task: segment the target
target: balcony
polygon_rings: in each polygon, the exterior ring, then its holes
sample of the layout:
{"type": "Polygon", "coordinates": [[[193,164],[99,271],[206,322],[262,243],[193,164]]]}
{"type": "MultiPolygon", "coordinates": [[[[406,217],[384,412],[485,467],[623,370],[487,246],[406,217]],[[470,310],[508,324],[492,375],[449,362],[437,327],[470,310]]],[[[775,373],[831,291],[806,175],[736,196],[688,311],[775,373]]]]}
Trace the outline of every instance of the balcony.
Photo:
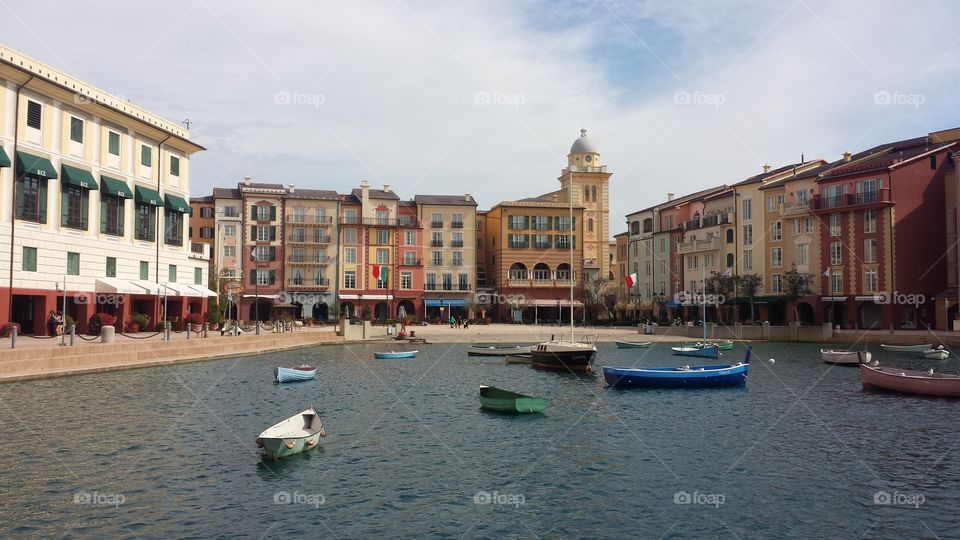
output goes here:
{"type": "Polygon", "coordinates": [[[404,258],[399,264],[399,265],[404,266],[422,266],[422,261],[419,259],[410,259],[404,258]]]}
{"type": "Polygon", "coordinates": [[[443,228],[445,224],[441,221],[431,221],[431,228],[443,228]]]}
{"type": "Polygon", "coordinates": [[[464,246],[464,242],[461,240],[452,240],[451,243],[451,247],[457,248],[461,248],[464,246]]]}
{"type": "Polygon", "coordinates": [[[322,257],[312,257],[289,255],[287,261],[292,264],[299,265],[326,265],[335,262],[336,258],[324,256],[322,257]]]}
{"type": "Polygon", "coordinates": [[[810,205],[808,201],[799,201],[789,205],[780,205],[780,215],[784,216],[803,215],[809,213],[810,209],[810,205]]]}
{"type": "Polygon", "coordinates": [[[569,288],[571,284],[575,285],[576,284],[575,280],[571,280],[568,278],[559,278],[555,279],[547,278],[545,279],[509,278],[507,283],[508,287],[516,287],[523,288],[528,287],[551,288],[561,288],[559,287],[569,288]]]}
{"type": "Polygon", "coordinates": [[[889,187],[876,190],[830,197],[824,197],[820,195],[814,195],[811,201],[811,210],[815,213],[826,213],[838,208],[850,209],[866,208],[880,206],[890,206],[893,204],[889,187]]]}
{"type": "Polygon", "coordinates": [[[418,223],[415,217],[411,216],[406,216],[399,218],[377,218],[341,217],[339,223],[343,225],[356,225],[360,224],[370,226],[396,227],[413,228],[418,227],[418,223]]]}
{"type": "Polygon", "coordinates": [[[288,242],[299,244],[331,244],[331,236],[325,235],[317,236],[292,234],[288,236],[288,242]]]}
{"type": "Polygon", "coordinates": [[[360,217],[355,216],[340,216],[339,223],[343,225],[357,225],[361,223],[360,217]]]}
{"type": "Polygon", "coordinates": [[[314,279],[303,279],[291,278],[287,280],[287,287],[291,289],[322,289],[329,288],[330,284],[330,280],[328,278],[314,279]]]}
{"type": "Polygon", "coordinates": [[[717,250],[721,248],[720,237],[714,237],[707,240],[698,240],[687,242],[678,243],[676,250],[678,254],[686,254],[706,251],[717,250]]]}
{"type": "Polygon", "coordinates": [[[451,222],[451,228],[462,229],[464,225],[465,224],[461,221],[453,221],[455,222],[451,222]]]}
{"type": "Polygon", "coordinates": [[[443,245],[444,245],[442,240],[432,240],[430,245],[432,246],[430,247],[443,247],[443,245]]]}
{"type": "Polygon", "coordinates": [[[315,216],[317,215],[310,216],[304,215],[286,214],[286,221],[291,224],[315,225],[322,226],[330,226],[333,222],[333,216],[315,216]]]}

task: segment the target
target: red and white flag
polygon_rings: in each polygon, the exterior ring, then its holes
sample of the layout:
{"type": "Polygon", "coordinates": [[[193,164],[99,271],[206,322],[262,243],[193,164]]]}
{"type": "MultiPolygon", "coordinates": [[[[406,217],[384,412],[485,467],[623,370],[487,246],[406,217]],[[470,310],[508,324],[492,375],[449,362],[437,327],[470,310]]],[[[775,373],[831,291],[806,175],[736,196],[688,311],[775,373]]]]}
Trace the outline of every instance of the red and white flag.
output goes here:
{"type": "Polygon", "coordinates": [[[831,269],[829,268],[827,269],[826,269],[823,275],[825,277],[830,277],[831,273],[831,269]]]}
{"type": "Polygon", "coordinates": [[[625,277],[625,280],[627,288],[633,288],[637,281],[637,273],[633,273],[625,277]]]}

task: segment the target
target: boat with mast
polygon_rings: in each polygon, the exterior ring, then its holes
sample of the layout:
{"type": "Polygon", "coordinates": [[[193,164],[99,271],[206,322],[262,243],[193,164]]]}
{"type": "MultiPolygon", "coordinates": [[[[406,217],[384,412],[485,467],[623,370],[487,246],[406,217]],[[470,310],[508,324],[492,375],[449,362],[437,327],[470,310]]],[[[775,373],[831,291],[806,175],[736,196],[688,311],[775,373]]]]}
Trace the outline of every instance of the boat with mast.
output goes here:
{"type": "MultiPolygon", "coordinates": [[[[706,301],[705,278],[705,265],[701,265],[702,279],[701,283],[702,289],[702,316],[701,321],[703,329],[703,341],[699,343],[671,348],[674,354],[680,356],[687,356],[705,358],[718,358],[722,355],[720,351],[721,346],[716,343],[710,343],[707,338],[706,301]]],[[[732,348],[732,342],[730,342],[730,348],[732,348]]]]}

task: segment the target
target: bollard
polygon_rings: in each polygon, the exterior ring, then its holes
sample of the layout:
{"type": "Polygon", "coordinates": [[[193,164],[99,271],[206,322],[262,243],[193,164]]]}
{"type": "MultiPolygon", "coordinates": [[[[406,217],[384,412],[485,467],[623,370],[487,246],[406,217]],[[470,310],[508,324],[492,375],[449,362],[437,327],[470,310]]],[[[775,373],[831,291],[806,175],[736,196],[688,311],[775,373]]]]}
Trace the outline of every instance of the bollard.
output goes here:
{"type": "Polygon", "coordinates": [[[115,327],[113,326],[104,325],[101,329],[101,333],[100,337],[102,343],[113,343],[115,334],[115,327]]]}
{"type": "Polygon", "coordinates": [[[169,321],[165,321],[164,326],[164,335],[165,341],[170,341],[171,337],[171,325],[169,321]]]}
{"type": "Polygon", "coordinates": [[[12,332],[11,337],[11,349],[15,349],[16,345],[16,341],[18,332],[17,329],[17,325],[13,324],[12,332]]]}
{"type": "Polygon", "coordinates": [[[202,332],[202,336],[203,338],[207,338],[209,334],[209,323],[204,323],[202,332]]]}
{"type": "Polygon", "coordinates": [[[186,339],[189,340],[191,339],[191,327],[194,326],[190,323],[187,323],[186,328],[186,339]]]}
{"type": "Polygon", "coordinates": [[[74,346],[76,326],[76,324],[72,324],[70,328],[70,346],[74,346]]]}

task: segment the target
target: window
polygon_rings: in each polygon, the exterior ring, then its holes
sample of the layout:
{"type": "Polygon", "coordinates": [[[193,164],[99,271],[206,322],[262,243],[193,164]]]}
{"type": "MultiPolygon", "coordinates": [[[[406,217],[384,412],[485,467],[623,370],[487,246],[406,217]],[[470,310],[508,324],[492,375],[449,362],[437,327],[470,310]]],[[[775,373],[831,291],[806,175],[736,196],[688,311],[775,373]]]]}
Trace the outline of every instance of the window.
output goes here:
{"type": "Polygon", "coordinates": [[[389,250],[387,249],[378,248],[376,251],[376,262],[381,265],[388,264],[389,260],[389,250]]]}
{"type": "Polygon", "coordinates": [[[75,229],[86,230],[89,199],[88,190],[78,186],[62,184],[61,201],[61,226],[75,229]]]}
{"type": "Polygon", "coordinates": [[[807,218],[804,218],[804,232],[808,234],[813,233],[814,229],[814,222],[813,218],[809,217],[805,217],[807,218]]]}
{"type": "Polygon", "coordinates": [[[407,230],[409,231],[405,231],[405,245],[412,246],[416,245],[416,231],[411,231],[407,230]]]}
{"type": "Polygon", "coordinates": [[[592,218],[591,218],[589,219],[588,220],[588,232],[593,232],[594,230],[594,223],[592,218]]]}
{"type": "Polygon", "coordinates": [[[168,281],[171,282],[176,282],[177,280],[177,266],[172,264],[168,266],[168,281]]]}
{"type": "Polygon", "coordinates": [[[556,223],[555,230],[565,230],[563,231],[573,230],[575,223],[575,219],[572,219],[568,216],[556,218],[556,223]]]}
{"type": "Polygon", "coordinates": [[[202,207],[199,211],[199,217],[206,219],[213,219],[215,214],[214,212],[214,208],[210,207],[202,207]]]}
{"type": "Polygon", "coordinates": [[[141,165],[146,167],[150,167],[152,162],[152,155],[151,157],[152,150],[150,146],[145,145],[141,145],[141,165]]]}
{"type": "Polygon", "coordinates": [[[734,264],[734,256],[731,252],[726,255],[726,268],[731,269],[733,268],[734,264]]]}
{"type": "Polygon", "coordinates": [[[416,252],[412,251],[406,251],[404,254],[404,265],[416,265],[417,263],[416,252]]]}
{"type": "Polygon", "coordinates": [[[378,229],[376,232],[376,243],[379,245],[385,245],[389,244],[389,231],[382,229],[378,229]]]}
{"type": "Polygon", "coordinates": [[[519,263],[514,263],[510,268],[508,274],[509,279],[520,280],[527,279],[527,269],[523,264],[519,263]]]}
{"type": "Polygon", "coordinates": [[[234,225],[224,225],[223,229],[225,238],[226,237],[236,237],[236,226],[234,225]]]}
{"type": "Polygon", "coordinates": [[[179,177],[180,171],[180,161],[179,157],[175,156],[170,156],[170,175],[173,176],[179,177]]]}
{"type": "Polygon", "coordinates": [[[841,214],[830,214],[829,221],[829,234],[836,237],[840,236],[841,232],[841,214]]]}
{"type": "Polygon", "coordinates": [[[752,245],[752,225],[748,224],[743,226],[743,241],[744,245],[752,245]]]}
{"type": "Polygon", "coordinates": [[[175,211],[165,211],[165,243],[172,245],[183,245],[183,214],[175,211]]]}
{"type": "Polygon", "coordinates": [[[771,267],[777,268],[782,266],[782,248],[776,247],[771,249],[771,267]]]}
{"type": "Polygon", "coordinates": [[[575,237],[568,235],[556,235],[556,248],[561,249],[570,249],[571,247],[575,248],[575,237]]]}
{"type": "Polygon", "coordinates": [[[797,265],[809,265],[809,251],[810,244],[797,244],[797,265]]]}
{"type": "Polygon", "coordinates": [[[149,261],[139,261],[139,275],[141,280],[149,280],[149,261]]]}
{"type": "Polygon", "coordinates": [[[200,238],[207,239],[212,239],[214,236],[214,231],[213,227],[201,227],[199,233],[200,238]]]}
{"type": "Polygon", "coordinates": [[[843,283],[842,272],[838,270],[831,270],[831,292],[834,294],[843,293],[843,283]]]}
{"type": "Polygon", "coordinates": [[[735,237],[734,229],[731,228],[726,230],[726,243],[731,245],[734,241],[734,235],[735,237]]]}
{"type": "Polygon", "coordinates": [[[431,247],[443,247],[442,232],[431,232],[431,247]]]}
{"type": "Polygon", "coordinates": [[[445,273],[441,275],[442,279],[442,284],[443,290],[447,291],[452,290],[452,274],[445,273]]]}
{"type": "Polygon", "coordinates": [[[195,268],[194,269],[194,284],[197,285],[201,285],[203,281],[202,276],[202,268],[198,267],[197,267],[195,268]]]}
{"type": "Polygon", "coordinates": [[[868,293],[874,293],[878,292],[878,273],[876,269],[866,269],[864,272],[864,291],[868,293]]]}
{"type": "Polygon", "coordinates": [[[777,293],[783,293],[783,278],[782,274],[772,274],[771,276],[772,288],[772,292],[777,293]]]}
{"type": "Polygon", "coordinates": [[[110,155],[119,156],[120,154],[120,134],[116,132],[112,131],[108,131],[108,152],[110,155]]]}
{"type": "Polygon", "coordinates": [[[265,262],[274,261],[276,253],[276,248],[271,246],[255,246],[252,251],[255,261],[260,262],[265,262]]]}
{"type": "Polygon", "coordinates": [[[743,250],[742,265],[744,272],[753,272],[752,255],[752,250],[743,250]]]}
{"type": "Polygon", "coordinates": [[[426,274],[425,290],[437,290],[436,279],[436,274],[432,273],[426,274]]]}
{"type": "Polygon", "coordinates": [[[105,274],[106,277],[116,277],[116,257],[106,257],[106,261],[105,274]]]}
{"type": "MultiPolygon", "coordinates": [[[[254,226],[255,232],[255,237],[256,241],[271,241],[271,231],[272,227],[264,226],[254,226]]],[[[295,241],[304,242],[304,230],[299,228],[299,237],[297,240],[297,230],[294,230],[293,236],[295,241]]]]}
{"type": "Polygon", "coordinates": [[[293,248],[291,256],[291,262],[295,262],[299,263],[305,261],[305,250],[302,248],[293,248]]]}
{"type": "Polygon", "coordinates": [[[742,202],[742,206],[743,218],[746,222],[752,219],[752,199],[745,199],[742,202]]]}
{"type": "Polygon", "coordinates": [[[776,200],[774,196],[768,196],[767,199],[767,210],[768,212],[772,212],[776,210],[776,200]]]}
{"type": "Polygon", "coordinates": [[[830,255],[831,265],[838,265],[842,264],[842,244],[839,242],[831,242],[830,247],[830,255]]]}
{"type": "Polygon", "coordinates": [[[234,245],[225,245],[224,248],[223,253],[224,257],[236,257],[236,246],[234,245]]]}
{"type": "Polygon", "coordinates": [[[801,218],[798,218],[793,220],[793,234],[798,236],[801,232],[802,228],[801,218]]]}
{"type": "Polygon", "coordinates": [[[454,251],[452,253],[451,266],[463,266],[463,252],[459,251],[454,251]]]}
{"type": "Polygon", "coordinates": [[[26,120],[27,126],[36,129],[41,129],[42,107],[40,103],[28,99],[27,106],[27,118],[26,120]]]}
{"type": "Polygon", "coordinates": [[[253,205],[254,212],[253,213],[256,218],[256,221],[271,221],[275,220],[276,216],[276,207],[269,205],[253,205]]]}
{"type": "Polygon", "coordinates": [[[275,272],[271,270],[256,269],[251,271],[251,284],[262,285],[272,285],[275,280],[275,272]]]}
{"type": "Polygon", "coordinates": [[[433,251],[431,253],[432,265],[437,266],[441,266],[443,263],[443,256],[442,258],[443,253],[440,251],[433,251]]]}
{"type": "Polygon", "coordinates": [[[22,174],[17,184],[16,216],[18,219],[40,223],[46,223],[47,203],[46,199],[47,189],[47,184],[46,180],[34,175],[22,174]]]}
{"type": "Polygon", "coordinates": [[[100,232],[106,234],[117,236],[124,236],[125,208],[125,199],[109,195],[105,193],[101,193],[100,212],[100,219],[101,223],[100,232]]]}
{"type": "Polygon", "coordinates": [[[343,222],[346,224],[358,224],[359,220],[357,216],[357,209],[344,209],[344,217],[343,222]]]}
{"type": "Polygon", "coordinates": [[[537,249],[550,249],[552,246],[552,235],[546,234],[532,234],[533,240],[533,247],[537,249]]]}
{"type": "Polygon", "coordinates": [[[524,230],[529,228],[529,216],[525,216],[511,215],[508,220],[508,229],[513,230],[524,230]]]}
{"type": "Polygon", "coordinates": [[[239,213],[236,206],[224,206],[223,209],[224,213],[224,217],[239,217],[239,213]]]}
{"type": "Polygon", "coordinates": [[[305,275],[304,269],[300,268],[296,268],[292,270],[291,275],[290,284],[294,286],[300,286],[304,285],[304,281],[305,275]]]}
{"type": "Polygon", "coordinates": [[[780,221],[776,221],[771,224],[771,241],[778,241],[782,240],[782,224],[780,221]]]}
{"type": "Polygon", "coordinates": [[[865,239],[864,242],[863,258],[863,262],[868,263],[877,263],[877,239],[865,239]]]}
{"type": "Polygon", "coordinates": [[[412,272],[400,272],[400,289],[412,289],[412,272]]]}
{"type": "Polygon", "coordinates": [[[486,269],[481,267],[476,269],[476,281],[478,286],[486,286],[486,269]]]}
{"type": "Polygon", "coordinates": [[[533,230],[550,230],[552,223],[552,218],[549,216],[533,216],[533,230]]]}
{"type": "Polygon", "coordinates": [[[464,273],[460,273],[458,276],[458,289],[464,291],[471,290],[469,285],[468,280],[469,279],[468,274],[464,273]]]}
{"type": "Polygon", "coordinates": [[[345,248],[344,253],[345,263],[357,263],[357,252],[356,248],[345,248]]]}
{"type": "Polygon", "coordinates": [[[79,275],[80,271],[80,254],[75,252],[67,252],[67,275],[79,275]]]}
{"type": "Polygon", "coordinates": [[[529,235],[523,234],[508,234],[508,247],[513,248],[529,248],[529,235]]]}
{"type": "Polygon", "coordinates": [[[344,242],[348,244],[357,244],[357,229],[353,228],[344,228],[344,242]]]}
{"type": "Polygon", "coordinates": [[[459,232],[453,232],[452,235],[451,247],[455,247],[456,248],[464,246],[463,237],[463,233],[459,232]]]}
{"type": "Polygon", "coordinates": [[[306,216],[305,208],[299,207],[293,209],[292,220],[298,223],[304,223],[306,216]]]}
{"type": "Polygon", "coordinates": [[[377,210],[375,214],[376,220],[376,224],[381,225],[389,225],[389,212],[384,210],[377,210]]]}
{"type": "Polygon", "coordinates": [[[22,250],[22,270],[34,272],[37,270],[37,248],[24,246],[22,250]]]}
{"type": "Polygon", "coordinates": [[[478,250],[482,249],[482,239],[478,237],[475,241],[475,248],[478,250]]]}
{"type": "Polygon", "coordinates": [[[590,199],[590,191],[589,186],[584,186],[584,201],[589,201],[590,199]]]}
{"type": "Polygon", "coordinates": [[[70,129],[70,140],[79,143],[83,144],[84,127],[84,123],[82,119],[75,117],[71,116],[70,129]]]}
{"type": "Polygon", "coordinates": [[[875,209],[868,209],[864,211],[864,233],[876,233],[876,218],[875,209]]]}
{"type": "Polygon", "coordinates": [[[591,197],[594,203],[595,202],[597,201],[597,191],[596,186],[592,186],[591,189],[591,197]]]}
{"type": "Polygon", "coordinates": [[[463,218],[463,214],[457,213],[453,213],[451,219],[451,227],[456,228],[463,228],[464,221],[463,218]]]}

